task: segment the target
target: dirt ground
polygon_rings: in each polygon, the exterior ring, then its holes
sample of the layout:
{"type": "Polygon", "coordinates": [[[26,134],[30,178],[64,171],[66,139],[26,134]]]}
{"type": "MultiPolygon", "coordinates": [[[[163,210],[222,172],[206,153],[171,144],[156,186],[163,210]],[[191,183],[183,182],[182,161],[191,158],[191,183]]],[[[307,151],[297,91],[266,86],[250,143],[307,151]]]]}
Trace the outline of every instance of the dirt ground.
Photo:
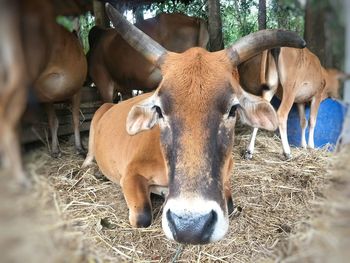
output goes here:
{"type": "MultiPolygon", "coordinates": [[[[303,256],[303,249],[300,245],[306,242],[315,219],[325,213],[322,204],[326,201],[325,192],[332,179],[331,171],[333,171],[336,157],[325,149],[309,150],[292,148],[293,159],[286,161],[282,160],[280,139],[273,133],[259,132],[257,137],[256,152],[253,160],[247,162],[241,155],[249,141],[250,129],[245,127],[237,127],[233,153],[235,165],[232,175],[232,192],[235,203],[243,209],[241,213],[230,218],[230,227],[228,233],[224,239],[214,244],[198,246],[188,245],[184,246],[166,239],[160,226],[162,202],[161,198],[154,199],[153,205],[154,221],[150,228],[142,229],[132,229],[128,221],[128,210],[119,186],[110,182],[100,174],[96,165],[85,170],[79,169],[84,157],[74,155],[73,143],[68,140],[61,142],[62,156],[53,160],[48,153],[46,146],[37,146],[26,152],[24,160],[26,169],[33,183],[33,188],[25,193],[10,184],[6,176],[1,177],[0,200],[0,244],[1,262],[198,262],[298,262],[303,256]]],[[[87,135],[84,139],[86,145],[87,135]]]]}

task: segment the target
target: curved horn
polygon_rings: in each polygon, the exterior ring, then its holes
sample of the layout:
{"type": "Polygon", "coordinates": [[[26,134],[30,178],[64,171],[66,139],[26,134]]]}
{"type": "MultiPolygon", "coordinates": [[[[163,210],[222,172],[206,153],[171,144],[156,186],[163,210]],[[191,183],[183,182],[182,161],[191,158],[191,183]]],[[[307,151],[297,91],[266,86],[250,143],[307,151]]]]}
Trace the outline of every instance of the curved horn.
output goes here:
{"type": "Polygon", "coordinates": [[[232,62],[236,66],[243,62],[267,49],[277,48],[282,46],[298,48],[303,48],[306,46],[306,42],[299,36],[295,32],[282,30],[262,30],[257,32],[250,34],[240,39],[230,47],[226,48],[226,50],[232,62]]]}
{"type": "Polygon", "coordinates": [[[112,22],[115,28],[122,37],[126,41],[134,48],[144,56],[148,60],[155,65],[157,65],[158,60],[167,53],[167,50],[160,45],[147,35],[133,25],[128,21],[110,4],[106,2],[106,12],[109,18],[112,22]]]}

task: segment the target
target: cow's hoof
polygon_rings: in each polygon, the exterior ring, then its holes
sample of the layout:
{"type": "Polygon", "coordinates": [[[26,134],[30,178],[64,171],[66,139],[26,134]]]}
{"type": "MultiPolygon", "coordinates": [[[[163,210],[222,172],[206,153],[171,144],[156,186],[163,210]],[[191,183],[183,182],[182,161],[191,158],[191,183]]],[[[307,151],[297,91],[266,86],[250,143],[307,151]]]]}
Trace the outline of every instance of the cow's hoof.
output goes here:
{"type": "Polygon", "coordinates": [[[78,147],[80,148],[76,148],[76,154],[81,156],[86,157],[87,151],[82,147],[78,147]]]}
{"type": "Polygon", "coordinates": [[[242,210],[242,208],[241,207],[234,204],[232,198],[233,197],[229,197],[227,200],[228,215],[231,216],[235,217],[239,216],[242,210]]]}
{"type": "Polygon", "coordinates": [[[292,157],[293,156],[289,153],[283,153],[284,157],[284,161],[285,159],[286,161],[291,159],[292,157]]]}
{"type": "Polygon", "coordinates": [[[246,150],[244,154],[244,158],[247,160],[251,160],[253,158],[253,154],[250,150],[246,150]]]}
{"type": "Polygon", "coordinates": [[[57,158],[61,157],[61,152],[59,151],[54,151],[56,152],[51,152],[51,157],[53,158],[57,158]]]}
{"type": "Polygon", "coordinates": [[[142,212],[137,215],[136,226],[136,227],[141,228],[145,228],[150,226],[152,222],[152,214],[150,206],[146,205],[148,206],[145,206],[142,212]]]}
{"type": "Polygon", "coordinates": [[[235,217],[237,217],[241,214],[242,210],[242,207],[234,205],[234,208],[232,213],[228,215],[235,217]]]}

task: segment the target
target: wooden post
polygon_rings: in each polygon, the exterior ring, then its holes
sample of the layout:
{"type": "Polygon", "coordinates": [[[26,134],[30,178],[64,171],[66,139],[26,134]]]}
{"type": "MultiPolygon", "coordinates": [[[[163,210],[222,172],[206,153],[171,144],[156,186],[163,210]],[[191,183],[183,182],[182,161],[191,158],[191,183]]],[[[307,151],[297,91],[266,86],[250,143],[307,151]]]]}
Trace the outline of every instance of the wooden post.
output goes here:
{"type": "Polygon", "coordinates": [[[220,1],[218,0],[208,0],[208,27],[209,35],[210,51],[217,51],[223,49],[224,47],[222,32],[222,24],[220,12],[220,1]]]}
{"type": "Polygon", "coordinates": [[[104,3],[96,0],[93,0],[93,7],[95,19],[95,24],[105,28],[108,27],[109,27],[109,20],[106,14],[105,9],[104,3]]]}
{"type": "MultiPolygon", "coordinates": [[[[345,72],[349,73],[350,71],[350,15],[349,17],[350,11],[350,1],[347,0],[343,0],[344,6],[345,26],[345,72]]],[[[344,101],[348,103],[350,103],[350,80],[345,81],[344,90],[344,101]]]]}

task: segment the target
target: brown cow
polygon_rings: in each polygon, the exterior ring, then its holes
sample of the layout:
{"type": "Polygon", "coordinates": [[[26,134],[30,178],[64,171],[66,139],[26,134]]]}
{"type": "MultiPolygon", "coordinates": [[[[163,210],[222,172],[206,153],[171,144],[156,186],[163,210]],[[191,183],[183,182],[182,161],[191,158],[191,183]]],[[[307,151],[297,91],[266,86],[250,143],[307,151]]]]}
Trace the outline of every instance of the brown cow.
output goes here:
{"type": "Polygon", "coordinates": [[[163,78],[155,92],[142,95],[115,105],[106,103],[96,112],[92,122],[89,141],[89,153],[82,167],[88,166],[95,158],[100,169],[107,177],[121,185],[129,210],[129,219],[132,226],[139,227],[148,227],[152,221],[150,192],[160,193],[165,186],[169,189],[163,211],[162,226],[166,236],[179,242],[196,244],[212,242],[221,239],[228,230],[228,214],[233,211],[230,183],[233,161],[231,153],[233,145],[234,129],[237,114],[243,122],[253,126],[273,130],[277,128],[277,116],[271,105],[261,98],[248,94],[242,90],[236,78],[232,78],[232,72],[238,64],[265,49],[281,45],[304,46],[305,42],[294,33],[279,31],[261,31],[244,38],[225,50],[211,53],[202,48],[192,48],[182,53],[169,52],[129,23],[113,8],[107,4],[107,11],[115,27],[123,37],[150,61],[160,68],[163,78]]]}
{"type": "MultiPolygon", "coordinates": [[[[103,29],[99,27],[93,27],[89,34],[89,41],[91,49],[88,55],[89,75],[98,88],[104,102],[112,102],[115,91],[119,92],[129,98],[133,89],[148,91],[155,90],[161,79],[161,74],[158,68],[153,65],[148,61],[133,48],[113,29],[103,29]]],[[[136,24],[136,26],[170,51],[178,52],[182,52],[193,46],[206,47],[209,37],[205,21],[201,19],[187,16],[178,13],[172,14],[160,14],[154,18],[148,19],[136,24]]]]}
{"type": "MultiPolygon", "coordinates": [[[[25,107],[28,87],[33,87],[40,100],[49,103],[66,99],[74,95],[73,102],[73,111],[78,150],[80,146],[78,124],[79,90],[86,76],[86,60],[77,39],[56,24],[54,13],[50,1],[32,0],[11,1],[7,0],[0,0],[0,122],[0,150],[2,155],[3,167],[23,182],[27,181],[21,163],[19,143],[16,133],[16,127],[25,107]]],[[[55,125],[58,126],[55,118],[49,118],[53,128],[53,153],[57,153],[57,138],[55,132],[55,125]]],[[[49,116],[54,116],[51,111],[49,116]]],[[[49,110],[53,108],[48,106],[49,110]]]]}
{"type": "MultiPolygon", "coordinates": [[[[240,76],[240,83],[245,90],[256,95],[261,95],[269,102],[275,93],[277,97],[282,98],[281,104],[277,112],[279,123],[279,129],[281,137],[284,155],[287,159],[291,157],[291,152],[287,137],[287,121],[288,115],[293,103],[297,103],[302,131],[301,145],[306,148],[306,144],[305,133],[307,125],[307,121],[305,115],[305,103],[311,102],[310,118],[309,122],[310,128],[308,143],[308,147],[314,148],[314,130],[316,123],[318,109],[321,101],[330,96],[338,96],[339,80],[347,75],[332,69],[326,70],[322,67],[318,58],[308,49],[286,48],[275,49],[268,52],[266,51],[261,54],[256,56],[242,64],[238,67],[240,76]]],[[[256,135],[258,129],[255,128],[252,134],[250,143],[247,148],[246,154],[246,158],[250,159],[253,155],[256,135]]]]}
{"type": "Polygon", "coordinates": [[[53,103],[71,99],[72,105],[73,126],[75,138],[75,146],[78,153],[82,154],[85,152],[81,143],[79,127],[80,104],[81,90],[87,74],[87,62],[81,45],[78,38],[72,33],[68,31],[63,27],[55,23],[51,29],[54,33],[54,37],[51,41],[50,53],[48,56],[48,63],[45,69],[34,83],[34,90],[40,102],[45,103],[48,116],[52,139],[52,144],[51,153],[53,157],[57,157],[60,153],[58,145],[57,131],[59,123],[55,112],[53,103]]]}
{"type": "Polygon", "coordinates": [[[19,1],[7,0],[0,0],[0,124],[0,151],[2,155],[2,160],[4,168],[17,177],[21,182],[25,183],[26,181],[21,163],[19,142],[17,135],[16,127],[25,108],[26,104],[27,88],[34,80],[46,65],[46,57],[49,51],[49,45],[45,44],[52,36],[51,26],[55,23],[52,10],[47,1],[35,0],[23,0],[19,1]]]}

